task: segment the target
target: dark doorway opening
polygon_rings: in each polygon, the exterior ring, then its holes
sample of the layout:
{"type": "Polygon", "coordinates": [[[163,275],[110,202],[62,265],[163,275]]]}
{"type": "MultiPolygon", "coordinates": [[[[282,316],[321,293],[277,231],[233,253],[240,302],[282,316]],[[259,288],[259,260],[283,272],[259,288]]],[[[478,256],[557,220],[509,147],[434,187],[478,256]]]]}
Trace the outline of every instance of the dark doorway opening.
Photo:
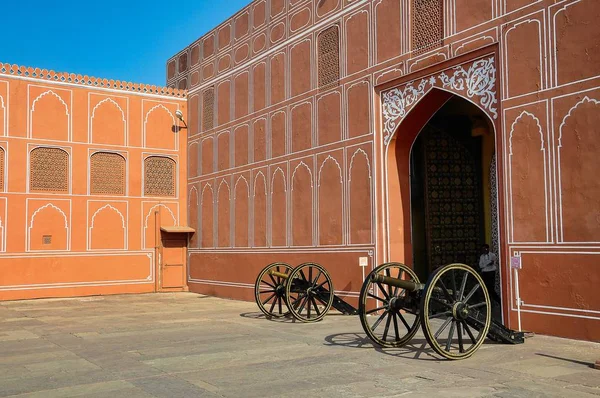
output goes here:
{"type": "Polygon", "coordinates": [[[493,230],[498,225],[493,221],[498,215],[493,213],[492,202],[496,200],[496,186],[492,175],[494,158],[494,130],[487,116],[475,105],[457,96],[452,96],[434,115],[421,130],[412,146],[410,159],[411,217],[412,248],[414,269],[421,280],[426,280],[430,273],[440,266],[452,263],[466,263],[477,270],[481,245],[487,242],[497,254],[497,242],[493,242],[494,238],[493,230]]]}

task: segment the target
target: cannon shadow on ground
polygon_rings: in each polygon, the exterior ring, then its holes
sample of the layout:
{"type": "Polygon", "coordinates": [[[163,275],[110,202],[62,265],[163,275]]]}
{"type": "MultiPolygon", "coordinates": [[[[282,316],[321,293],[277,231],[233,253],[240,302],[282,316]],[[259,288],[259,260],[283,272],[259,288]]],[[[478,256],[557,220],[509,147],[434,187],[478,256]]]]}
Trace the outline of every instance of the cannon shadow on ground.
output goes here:
{"type": "Polygon", "coordinates": [[[382,347],[373,343],[367,336],[356,333],[339,333],[326,336],[324,345],[341,346],[362,349],[373,349],[382,354],[410,359],[416,359],[426,361],[445,361],[445,359],[435,356],[434,352],[429,346],[425,339],[414,339],[403,347],[393,348],[382,347]]]}
{"type": "Polygon", "coordinates": [[[241,313],[240,316],[241,317],[249,319],[256,319],[267,320],[279,323],[294,323],[298,322],[292,315],[288,315],[283,317],[268,317],[261,312],[247,312],[245,313],[241,313]]]}

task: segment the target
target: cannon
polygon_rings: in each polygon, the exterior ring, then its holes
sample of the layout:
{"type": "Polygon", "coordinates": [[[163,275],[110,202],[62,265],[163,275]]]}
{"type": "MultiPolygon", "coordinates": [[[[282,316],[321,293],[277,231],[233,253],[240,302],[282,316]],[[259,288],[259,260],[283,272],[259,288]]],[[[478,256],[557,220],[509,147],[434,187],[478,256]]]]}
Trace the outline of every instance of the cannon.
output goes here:
{"type": "Polygon", "coordinates": [[[410,341],[421,327],[428,343],[435,352],[447,359],[461,359],[470,357],[483,343],[486,337],[497,342],[515,344],[524,343],[524,333],[510,330],[492,319],[490,298],[481,276],[466,264],[450,264],[439,268],[431,274],[426,284],[422,284],[412,269],[402,263],[385,263],[372,270],[364,282],[359,297],[359,316],[364,331],[373,342],[383,347],[401,347],[410,341]],[[368,305],[367,299],[373,299],[372,305],[368,305]]]}
{"type": "Polygon", "coordinates": [[[278,318],[292,315],[295,319],[305,322],[316,322],[320,320],[327,314],[331,307],[346,315],[356,315],[359,311],[334,293],[333,283],[327,270],[319,264],[310,262],[301,264],[293,268],[288,264],[279,262],[267,265],[259,274],[255,283],[255,300],[260,310],[269,318],[278,318]]]}

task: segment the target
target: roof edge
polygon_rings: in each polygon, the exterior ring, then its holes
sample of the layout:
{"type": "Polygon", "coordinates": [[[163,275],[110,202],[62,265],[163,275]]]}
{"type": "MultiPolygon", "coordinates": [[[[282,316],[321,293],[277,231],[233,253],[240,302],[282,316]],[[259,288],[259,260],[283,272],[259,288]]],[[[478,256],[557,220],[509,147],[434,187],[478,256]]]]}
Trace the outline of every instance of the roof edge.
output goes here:
{"type": "Polygon", "coordinates": [[[187,95],[187,90],[153,85],[127,82],[122,81],[77,74],[64,72],[57,72],[50,70],[9,64],[0,62],[0,75],[4,75],[22,77],[46,80],[53,82],[76,84],[93,88],[106,88],[126,91],[144,94],[149,94],[170,96],[184,99],[187,95]]]}

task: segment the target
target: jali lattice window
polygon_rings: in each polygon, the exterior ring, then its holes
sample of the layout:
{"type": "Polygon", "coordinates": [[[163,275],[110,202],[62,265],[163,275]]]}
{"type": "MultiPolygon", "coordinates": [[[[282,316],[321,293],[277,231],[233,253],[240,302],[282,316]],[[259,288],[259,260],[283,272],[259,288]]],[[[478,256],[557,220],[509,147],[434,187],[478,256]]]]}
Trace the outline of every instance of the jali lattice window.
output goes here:
{"type": "Polygon", "coordinates": [[[90,193],[96,195],[125,195],[126,179],[126,162],[124,157],[118,154],[103,152],[99,152],[93,154],[90,158],[90,193]]]}
{"type": "Polygon", "coordinates": [[[5,153],[4,148],[0,147],[0,191],[4,192],[4,173],[5,153]]]}
{"type": "Polygon", "coordinates": [[[443,0],[413,0],[412,17],[412,45],[413,51],[419,52],[423,52],[441,45],[444,37],[443,12],[443,0]]]}
{"type": "Polygon", "coordinates": [[[49,192],[68,192],[69,186],[69,154],[64,150],[57,148],[40,147],[32,150],[30,154],[30,191],[49,192]]]}
{"type": "Polygon", "coordinates": [[[340,75],[340,68],[339,31],[337,26],[333,26],[326,29],[318,36],[318,79],[319,87],[327,86],[338,82],[340,75]]]}
{"type": "Polygon", "coordinates": [[[202,121],[203,131],[207,131],[213,128],[214,124],[214,88],[211,88],[203,92],[203,117],[202,121]]]}
{"type": "Polygon", "coordinates": [[[145,159],[144,166],[144,196],[167,196],[174,197],[176,192],[176,161],[166,157],[152,156],[145,159]]]}

